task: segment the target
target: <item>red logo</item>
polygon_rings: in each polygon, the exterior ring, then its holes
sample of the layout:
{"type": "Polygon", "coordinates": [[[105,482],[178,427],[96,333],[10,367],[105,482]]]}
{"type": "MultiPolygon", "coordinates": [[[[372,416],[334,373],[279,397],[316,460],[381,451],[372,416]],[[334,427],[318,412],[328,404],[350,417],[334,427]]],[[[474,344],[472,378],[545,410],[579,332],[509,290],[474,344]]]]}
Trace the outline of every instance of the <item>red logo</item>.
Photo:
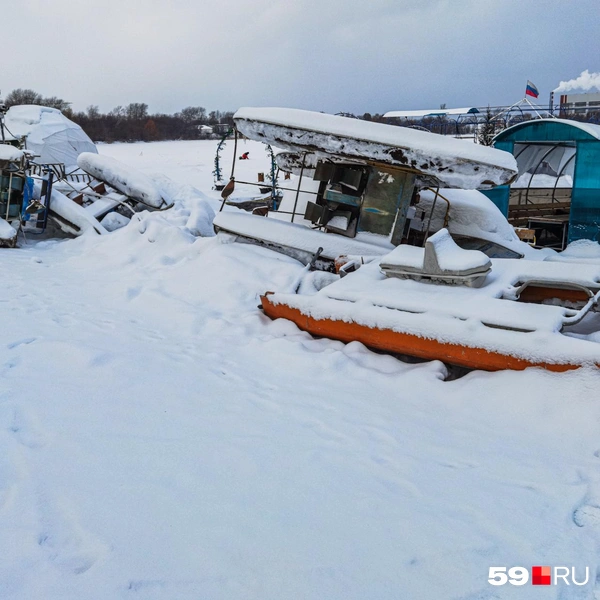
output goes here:
{"type": "Polygon", "coordinates": [[[551,566],[532,566],[532,585],[551,585],[551,566]]]}

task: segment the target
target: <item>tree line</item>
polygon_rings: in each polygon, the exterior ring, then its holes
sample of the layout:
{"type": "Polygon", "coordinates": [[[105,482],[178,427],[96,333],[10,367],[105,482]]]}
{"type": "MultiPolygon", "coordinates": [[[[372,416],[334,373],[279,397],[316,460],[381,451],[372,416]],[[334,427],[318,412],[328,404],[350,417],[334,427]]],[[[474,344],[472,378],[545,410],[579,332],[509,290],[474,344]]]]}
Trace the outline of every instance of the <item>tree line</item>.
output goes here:
{"type": "Polygon", "coordinates": [[[81,126],[91,139],[98,142],[137,141],[153,141],[191,139],[198,139],[218,136],[218,131],[233,125],[233,112],[223,112],[216,110],[208,112],[203,106],[189,106],[174,114],[155,113],[150,114],[146,103],[131,103],[125,106],[118,106],[107,113],[102,113],[97,105],[89,105],[85,111],[74,111],[71,107],[71,103],[59,97],[44,97],[33,90],[20,88],[12,91],[6,96],[4,103],[7,107],[26,104],[47,106],[60,110],[65,116],[81,126]],[[213,128],[212,134],[207,127],[213,128]]]}

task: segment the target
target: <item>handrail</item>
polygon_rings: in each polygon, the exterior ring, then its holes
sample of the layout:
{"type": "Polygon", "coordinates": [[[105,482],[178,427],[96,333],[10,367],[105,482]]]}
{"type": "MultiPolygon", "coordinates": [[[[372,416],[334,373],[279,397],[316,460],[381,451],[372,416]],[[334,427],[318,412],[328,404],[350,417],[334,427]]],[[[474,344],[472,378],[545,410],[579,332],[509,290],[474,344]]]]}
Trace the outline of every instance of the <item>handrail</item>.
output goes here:
{"type": "MultiPolygon", "coordinates": [[[[427,187],[422,189],[426,190],[431,191],[444,200],[447,204],[446,212],[444,218],[443,227],[447,227],[450,207],[450,201],[444,196],[439,192],[439,188],[435,189],[427,187]]],[[[434,206],[432,206],[432,215],[433,213],[434,206]]],[[[435,206],[435,199],[434,204],[435,206]]],[[[430,221],[428,226],[429,227],[430,221]]],[[[431,217],[430,220],[431,222],[431,217]]]]}
{"type": "Polygon", "coordinates": [[[558,148],[561,147],[558,145],[553,146],[542,156],[532,174],[528,184],[525,199],[525,203],[528,204],[528,199],[529,191],[531,187],[531,184],[536,173],[540,166],[547,157],[558,148]]]}
{"type": "Polygon", "coordinates": [[[556,201],[555,200],[555,194],[558,184],[559,180],[568,164],[574,159],[577,153],[576,151],[565,163],[557,175],[556,181],[554,187],[553,186],[552,198],[552,202],[556,201]]]}

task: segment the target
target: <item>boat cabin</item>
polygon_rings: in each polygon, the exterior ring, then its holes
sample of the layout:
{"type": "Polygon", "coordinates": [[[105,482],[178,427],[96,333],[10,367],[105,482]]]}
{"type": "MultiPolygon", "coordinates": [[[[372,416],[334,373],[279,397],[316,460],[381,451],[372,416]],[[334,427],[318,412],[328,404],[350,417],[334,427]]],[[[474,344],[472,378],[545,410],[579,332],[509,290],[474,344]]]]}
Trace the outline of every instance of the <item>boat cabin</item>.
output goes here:
{"type": "Polygon", "coordinates": [[[307,202],[304,217],[316,226],[323,227],[326,231],[354,238],[358,232],[364,232],[384,236],[394,245],[400,244],[405,233],[407,211],[400,209],[408,207],[416,191],[414,174],[385,166],[376,166],[318,161],[312,180],[319,181],[319,188],[314,202],[307,202]]]}

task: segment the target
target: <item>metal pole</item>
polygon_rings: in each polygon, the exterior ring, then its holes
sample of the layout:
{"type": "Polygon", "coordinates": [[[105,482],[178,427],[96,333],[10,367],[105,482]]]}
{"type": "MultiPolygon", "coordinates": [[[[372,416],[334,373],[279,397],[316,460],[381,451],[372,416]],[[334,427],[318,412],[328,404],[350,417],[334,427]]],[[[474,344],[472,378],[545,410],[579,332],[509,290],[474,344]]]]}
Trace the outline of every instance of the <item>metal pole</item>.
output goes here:
{"type": "Polygon", "coordinates": [[[294,205],[292,213],[291,221],[293,224],[296,211],[300,191],[304,168],[305,168],[306,151],[303,156],[300,174],[297,187],[294,205]]]}
{"type": "Polygon", "coordinates": [[[429,235],[429,230],[433,214],[436,204],[439,193],[439,188],[440,187],[436,188],[435,195],[431,210],[429,217],[423,245],[424,247],[429,235]]]}
{"type": "Polygon", "coordinates": [[[9,183],[7,201],[6,210],[6,214],[5,218],[8,222],[9,217],[10,203],[11,201],[12,189],[13,173],[11,172],[9,176],[9,183]]]}
{"type": "Polygon", "coordinates": [[[233,131],[235,131],[234,146],[234,151],[232,167],[231,172],[230,179],[234,179],[234,173],[237,156],[237,149],[238,133],[237,128],[233,131]]]}

